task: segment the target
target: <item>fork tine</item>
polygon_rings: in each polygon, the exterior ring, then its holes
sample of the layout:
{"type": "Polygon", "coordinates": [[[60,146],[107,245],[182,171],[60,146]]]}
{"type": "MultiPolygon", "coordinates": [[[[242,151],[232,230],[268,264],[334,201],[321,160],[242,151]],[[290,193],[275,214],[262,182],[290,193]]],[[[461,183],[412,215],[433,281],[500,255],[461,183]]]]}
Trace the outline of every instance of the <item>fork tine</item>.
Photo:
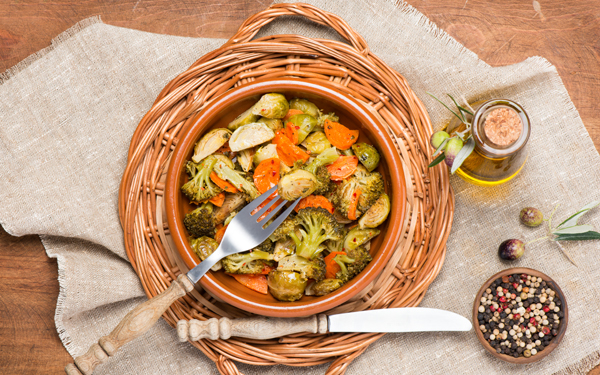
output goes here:
{"type": "Polygon", "coordinates": [[[255,199],[243,208],[240,212],[240,213],[244,212],[244,213],[248,212],[247,215],[250,216],[250,213],[266,200],[272,194],[277,190],[278,186],[276,185],[270,189],[266,192],[257,198],[255,199]]]}
{"type": "Polygon", "coordinates": [[[255,217],[259,218],[271,208],[275,203],[281,199],[279,196],[275,196],[275,197],[257,212],[251,216],[255,217]]]}
{"type": "MultiPolygon", "coordinates": [[[[282,202],[276,206],[273,210],[266,215],[262,220],[258,221],[259,224],[263,225],[282,209],[288,202],[287,200],[282,200],[282,202]]],[[[280,199],[273,199],[274,201],[277,200],[277,201],[280,199]]]]}
{"type": "Polygon", "coordinates": [[[295,200],[297,201],[292,202],[292,204],[276,219],[264,229],[267,229],[271,227],[276,228],[288,217],[291,212],[296,206],[300,200],[300,199],[295,200]]]}

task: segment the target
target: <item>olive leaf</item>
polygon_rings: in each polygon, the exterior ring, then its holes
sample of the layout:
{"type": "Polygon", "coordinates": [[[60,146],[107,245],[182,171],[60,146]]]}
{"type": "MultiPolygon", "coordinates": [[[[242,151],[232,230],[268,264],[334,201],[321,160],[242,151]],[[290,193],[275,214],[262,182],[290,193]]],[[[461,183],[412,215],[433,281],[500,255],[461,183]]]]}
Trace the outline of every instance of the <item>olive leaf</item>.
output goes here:
{"type": "Polygon", "coordinates": [[[428,165],[428,168],[430,168],[440,163],[445,159],[446,155],[443,153],[442,153],[428,165]]]}
{"type": "MultiPolygon", "coordinates": [[[[435,151],[433,155],[434,156],[435,156],[440,152],[442,152],[445,146],[449,140],[451,138],[446,138],[435,151]]],[[[443,160],[442,158],[441,160],[443,160]]]]}
{"type": "Polygon", "coordinates": [[[454,161],[452,165],[451,171],[452,175],[462,164],[470,154],[471,154],[475,147],[475,143],[473,139],[474,138],[469,138],[467,142],[460,150],[456,156],[454,161]]]}
{"type": "Polygon", "coordinates": [[[457,117],[461,122],[465,122],[465,120],[463,116],[462,117],[462,113],[459,108],[459,112],[461,112],[461,115],[459,115],[454,111],[451,109],[444,103],[430,92],[427,92],[427,93],[440,103],[457,117]]]}
{"type": "Polygon", "coordinates": [[[573,226],[554,230],[552,233],[556,235],[565,234],[578,234],[587,232],[593,230],[593,227],[590,225],[576,225],[578,226],[573,226]]]}
{"type": "Polygon", "coordinates": [[[583,233],[563,234],[559,235],[553,239],[556,241],[568,241],[591,240],[595,240],[600,239],[600,233],[599,233],[595,231],[588,231],[583,233]]]}
{"type": "Polygon", "coordinates": [[[564,226],[565,228],[570,227],[576,226],[577,224],[578,219],[590,210],[600,204],[600,201],[593,201],[568,218],[560,224],[557,227],[557,229],[562,227],[564,226]]]}

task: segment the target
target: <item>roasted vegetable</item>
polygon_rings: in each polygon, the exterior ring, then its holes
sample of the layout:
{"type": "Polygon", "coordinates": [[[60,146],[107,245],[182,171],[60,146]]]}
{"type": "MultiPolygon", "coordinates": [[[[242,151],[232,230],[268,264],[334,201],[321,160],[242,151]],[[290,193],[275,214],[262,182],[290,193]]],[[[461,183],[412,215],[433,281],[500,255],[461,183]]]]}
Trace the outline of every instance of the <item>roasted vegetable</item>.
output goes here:
{"type": "Polygon", "coordinates": [[[307,284],[307,279],[303,278],[300,274],[292,271],[271,271],[268,276],[268,284],[269,290],[273,297],[281,301],[296,301],[302,297],[307,284]]]}
{"type": "Polygon", "coordinates": [[[223,222],[234,212],[239,209],[246,204],[246,200],[243,193],[237,193],[235,194],[226,194],[224,202],[222,206],[217,208],[213,211],[214,219],[215,223],[219,224],[223,222]]]}
{"type": "Polygon", "coordinates": [[[215,224],[213,216],[213,205],[210,203],[204,203],[191,212],[185,215],[183,222],[190,236],[197,238],[205,236],[215,236],[215,224]]]}
{"type": "Polygon", "coordinates": [[[243,192],[252,200],[256,199],[260,194],[256,187],[255,187],[253,183],[247,180],[237,171],[232,169],[224,163],[220,162],[215,164],[214,170],[220,178],[228,181],[232,183],[235,187],[243,192]]]}
{"type": "Polygon", "coordinates": [[[276,144],[270,143],[268,145],[260,146],[254,155],[253,160],[255,166],[257,166],[263,161],[267,159],[274,158],[278,158],[276,147],[277,148],[276,144]]]}
{"type": "Polygon", "coordinates": [[[335,147],[331,147],[320,154],[307,165],[304,169],[315,175],[317,182],[314,193],[316,195],[326,195],[335,187],[331,180],[331,175],[326,166],[336,161],[339,157],[339,156],[335,147]]]}
{"type": "Polygon", "coordinates": [[[228,129],[232,131],[233,131],[237,130],[240,126],[245,125],[256,122],[258,121],[260,116],[256,115],[252,113],[253,107],[252,107],[245,111],[228,124],[228,129]]]}
{"type": "Polygon", "coordinates": [[[286,256],[294,254],[295,250],[295,242],[289,238],[284,240],[283,239],[276,242],[275,245],[273,255],[273,260],[277,262],[286,256]]]}
{"type": "Polygon", "coordinates": [[[252,169],[253,165],[254,149],[250,148],[248,149],[242,150],[237,156],[237,160],[241,167],[245,172],[248,172],[252,169]]]}
{"type": "Polygon", "coordinates": [[[229,255],[222,259],[222,265],[225,272],[236,274],[259,274],[267,267],[274,267],[274,262],[272,262],[273,256],[272,254],[258,250],[250,250],[252,251],[229,255]]]}
{"type": "Polygon", "coordinates": [[[300,256],[294,255],[290,255],[279,260],[277,268],[278,271],[297,271],[304,279],[313,279],[317,281],[324,279],[325,275],[325,264],[322,256],[319,255],[310,260],[300,256]]]}
{"type": "Polygon", "coordinates": [[[379,198],[361,217],[358,222],[360,229],[369,228],[375,228],[382,224],[386,219],[389,214],[391,205],[389,198],[387,194],[383,193],[379,198]]]}
{"type": "Polygon", "coordinates": [[[328,120],[333,122],[337,122],[339,121],[339,117],[333,113],[330,113],[326,114],[321,114],[317,119],[318,126],[324,129],[325,121],[328,120]]]}
{"type": "Polygon", "coordinates": [[[318,282],[311,288],[316,296],[323,296],[332,292],[340,288],[343,284],[342,280],[336,279],[325,279],[318,282]]]}
{"type": "Polygon", "coordinates": [[[311,173],[301,169],[295,169],[281,177],[278,184],[278,193],[281,198],[288,200],[294,200],[298,198],[303,198],[313,193],[317,186],[317,178],[311,173]]]}
{"type": "Polygon", "coordinates": [[[380,234],[380,230],[376,229],[360,229],[359,227],[355,227],[349,231],[344,240],[343,249],[342,251],[349,253],[356,249],[360,246],[364,244],[368,241],[376,236],[380,234]]]}
{"type": "Polygon", "coordinates": [[[354,153],[358,158],[359,161],[363,164],[366,169],[370,172],[377,168],[380,160],[380,156],[377,150],[371,145],[362,142],[352,145],[352,149],[354,153]]]}
{"type": "Polygon", "coordinates": [[[293,116],[285,122],[285,128],[292,126],[298,131],[298,140],[294,143],[298,144],[303,142],[316,125],[317,121],[314,117],[307,114],[299,114],[293,116]]]}
{"type": "Polygon", "coordinates": [[[379,198],[384,191],[383,179],[378,172],[374,172],[370,173],[364,169],[357,173],[357,172],[351,177],[342,181],[330,195],[330,200],[345,217],[355,220],[370,208],[379,198]]]}
{"type": "Polygon", "coordinates": [[[313,154],[319,154],[323,152],[329,148],[331,148],[331,143],[327,139],[324,133],[320,131],[316,131],[311,133],[302,143],[305,148],[313,154]]]}
{"type": "MultiPolygon", "coordinates": [[[[203,261],[218,248],[219,244],[212,238],[205,236],[198,238],[189,238],[190,245],[195,254],[203,261]]],[[[211,267],[211,270],[216,271],[220,270],[222,267],[221,260],[215,264],[215,265],[211,267]]]]}
{"type": "Polygon", "coordinates": [[[280,119],[270,119],[265,117],[261,117],[257,122],[259,123],[263,123],[269,127],[270,129],[274,131],[274,132],[283,128],[283,121],[280,119]]]}
{"type": "Polygon", "coordinates": [[[218,160],[213,156],[207,157],[198,164],[189,161],[186,165],[186,170],[190,177],[190,180],[181,187],[181,191],[192,201],[199,202],[210,199],[220,193],[223,190],[213,183],[210,178],[210,175],[218,160]]]}
{"type": "Polygon", "coordinates": [[[335,241],[342,239],[346,233],[346,229],[341,225],[336,222],[334,217],[327,210],[320,208],[307,207],[303,209],[299,210],[296,220],[301,227],[300,231],[302,235],[302,241],[292,238],[296,243],[296,254],[307,259],[312,259],[326,248],[324,242],[328,240],[335,241]]]}
{"type": "MultiPolygon", "coordinates": [[[[285,239],[289,236],[296,236],[295,232],[297,227],[298,223],[295,216],[290,216],[285,219],[282,223],[269,237],[270,241],[276,242],[280,240],[285,239]]],[[[298,242],[301,240],[297,237],[294,241],[298,242]]]]}
{"type": "Polygon", "coordinates": [[[324,120],[324,129],[326,136],[330,143],[341,150],[347,150],[358,140],[359,134],[359,130],[352,130],[337,122],[335,122],[328,120],[324,120]]]}
{"type": "Polygon", "coordinates": [[[253,114],[272,119],[275,118],[283,118],[287,113],[289,108],[289,104],[284,95],[277,93],[269,93],[263,95],[260,99],[253,107],[252,112],[253,114]]]}
{"type": "Polygon", "coordinates": [[[201,160],[217,151],[220,148],[229,140],[231,136],[231,132],[227,129],[223,128],[218,128],[210,131],[202,137],[202,139],[195,145],[194,154],[191,159],[196,163],[199,163],[201,160]]]}
{"type": "Polygon", "coordinates": [[[240,127],[235,131],[234,131],[229,140],[229,145],[232,151],[241,151],[264,143],[274,138],[276,134],[269,127],[261,123],[251,123],[240,127]]]}
{"type": "Polygon", "coordinates": [[[289,101],[289,105],[290,109],[294,109],[302,111],[302,113],[310,115],[316,119],[321,115],[321,112],[315,104],[305,99],[296,98],[289,101]]]}

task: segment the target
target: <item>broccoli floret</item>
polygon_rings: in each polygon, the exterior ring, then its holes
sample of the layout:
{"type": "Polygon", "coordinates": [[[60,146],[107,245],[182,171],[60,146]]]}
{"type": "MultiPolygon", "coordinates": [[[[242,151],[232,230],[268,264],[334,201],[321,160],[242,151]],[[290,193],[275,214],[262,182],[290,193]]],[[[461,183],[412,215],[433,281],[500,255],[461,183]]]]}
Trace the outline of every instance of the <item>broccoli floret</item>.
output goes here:
{"type": "Polygon", "coordinates": [[[357,274],[361,272],[372,259],[367,250],[361,247],[347,251],[346,255],[339,254],[335,256],[333,260],[340,266],[340,270],[336,274],[336,279],[338,279],[345,283],[354,278],[357,274]]]}
{"type": "Polygon", "coordinates": [[[240,253],[230,255],[222,259],[222,266],[226,273],[241,274],[258,274],[262,273],[266,266],[274,267],[274,263],[272,260],[273,255],[260,250],[252,250],[248,252],[240,253]]]}
{"type": "Polygon", "coordinates": [[[319,281],[325,278],[326,267],[322,255],[317,255],[311,260],[295,255],[291,255],[279,260],[277,271],[295,271],[300,273],[303,278],[308,279],[312,279],[319,281]]]}
{"type": "Polygon", "coordinates": [[[202,204],[193,211],[185,215],[183,222],[190,236],[197,238],[205,236],[214,237],[215,233],[215,223],[213,217],[213,205],[207,202],[202,204]]]}
{"type": "Polygon", "coordinates": [[[295,216],[290,216],[285,219],[282,223],[269,237],[270,240],[274,242],[284,239],[293,233],[295,237],[295,229],[298,224],[295,216]]]}
{"type": "Polygon", "coordinates": [[[258,250],[263,251],[269,253],[273,253],[274,247],[274,243],[268,238],[260,244],[256,247],[255,246],[254,250],[258,250]]]}
{"type": "Polygon", "coordinates": [[[238,189],[244,192],[248,197],[250,201],[256,199],[260,194],[254,184],[243,176],[240,171],[236,171],[228,166],[223,162],[219,162],[214,165],[214,170],[220,178],[228,181],[234,185],[238,189]]]}
{"type": "Polygon", "coordinates": [[[320,207],[308,207],[299,210],[296,220],[301,227],[300,231],[302,235],[302,241],[295,239],[295,235],[288,234],[296,243],[296,254],[310,260],[326,248],[324,241],[331,240],[336,241],[341,239],[345,236],[346,232],[345,228],[337,222],[331,213],[320,207]]]}
{"type": "Polygon", "coordinates": [[[190,180],[181,187],[181,191],[192,201],[199,202],[212,198],[221,192],[223,190],[210,180],[210,174],[218,160],[213,156],[208,156],[198,164],[189,161],[186,165],[186,172],[190,175],[190,180]]]}
{"type": "Polygon", "coordinates": [[[375,203],[384,192],[384,184],[381,174],[377,172],[370,173],[365,170],[360,172],[341,182],[329,196],[333,204],[343,216],[348,217],[349,208],[351,204],[353,195],[358,190],[360,190],[356,211],[356,217],[360,217],[365,212],[375,203]]]}
{"type": "Polygon", "coordinates": [[[335,188],[335,184],[331,179],[331,175],[329,171],[325,166],[322,166],[317,169],[315,176],[317,179],[317,186],[313,194],[325,196],[331,192],[335,188]]]}

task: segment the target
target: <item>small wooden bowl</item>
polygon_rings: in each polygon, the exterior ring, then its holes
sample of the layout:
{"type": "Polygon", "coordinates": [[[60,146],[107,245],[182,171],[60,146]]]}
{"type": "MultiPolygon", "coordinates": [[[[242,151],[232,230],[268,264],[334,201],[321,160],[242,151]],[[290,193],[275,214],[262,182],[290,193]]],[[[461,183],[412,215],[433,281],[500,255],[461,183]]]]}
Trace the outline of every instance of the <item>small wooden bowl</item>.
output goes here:
{"type": "Polygon", "coordinates": [[[382,174],[385,184],[385,189],[391,200],[391,209],[388,218],[379,228],[381,232],[371,243],[372,261],[361,273],[341,288],[323,297],[305,296],[294,302],[280,302],[269,294],[264,295],[249,289],[221,271],[207,273],[200,281],[201,286],[214,297],[243,310],[262,315],[277,317],[296,317],[312,315],[331,309],[347,301],[369,285],[387,264],[399,241],[406,209],[406,194],[405,177],[400,158],[392,140],[379,120],[361,103],[331,86],[326,86],[326,82],[319,84],[306,80],[287,78],[288,79],[261,80],[246,84],[226,92],[207,105],[191,122],[188,128],[184,129],[175,149],[168,169],[165,190],[166,213],[172,238],[180,255],[190,269],[200,262],[188,243],[188,235],[183,223],[184,214],[193,210],[188,200],[180,191],[181,185],[187,181],[184,165],[192,156],[195,143],[210,129],[227,126],[229,122],[257,101],[265,93],[280,92],[290,99],[295,97],[308,99],[326,112],[335,112],[346,127],[360,130],[359,141],[374,145],[380,153],[381,159],[377,171],[382,174]]]}
{"type": "Polygon", "coordinates": [[[561,341],[566,331],[568,323],[568,309],[566,299],[558,284],[548,276],[538,271],[528,268],[518,267],[504,270],[495,274],[485,282],[477,293],[473,306],[473,323],[477,337],[487,351],[497,358],[511,363],[524,364],[535,362],[540,360],[545,357],[556,348],[561,341]],[[556,293],[562,304],[562,311],[564,315],[560,323],[557,335],[551,341],[541,352],[528,358],[522,357],[517,358],[504,354],[497,353],[495,349],[485,340],[483,333],[479,328],[477,316],[481,298],[486,289],[497,279],[505,275],[520,274],[524,274],[542,278],[556,293]]]}

